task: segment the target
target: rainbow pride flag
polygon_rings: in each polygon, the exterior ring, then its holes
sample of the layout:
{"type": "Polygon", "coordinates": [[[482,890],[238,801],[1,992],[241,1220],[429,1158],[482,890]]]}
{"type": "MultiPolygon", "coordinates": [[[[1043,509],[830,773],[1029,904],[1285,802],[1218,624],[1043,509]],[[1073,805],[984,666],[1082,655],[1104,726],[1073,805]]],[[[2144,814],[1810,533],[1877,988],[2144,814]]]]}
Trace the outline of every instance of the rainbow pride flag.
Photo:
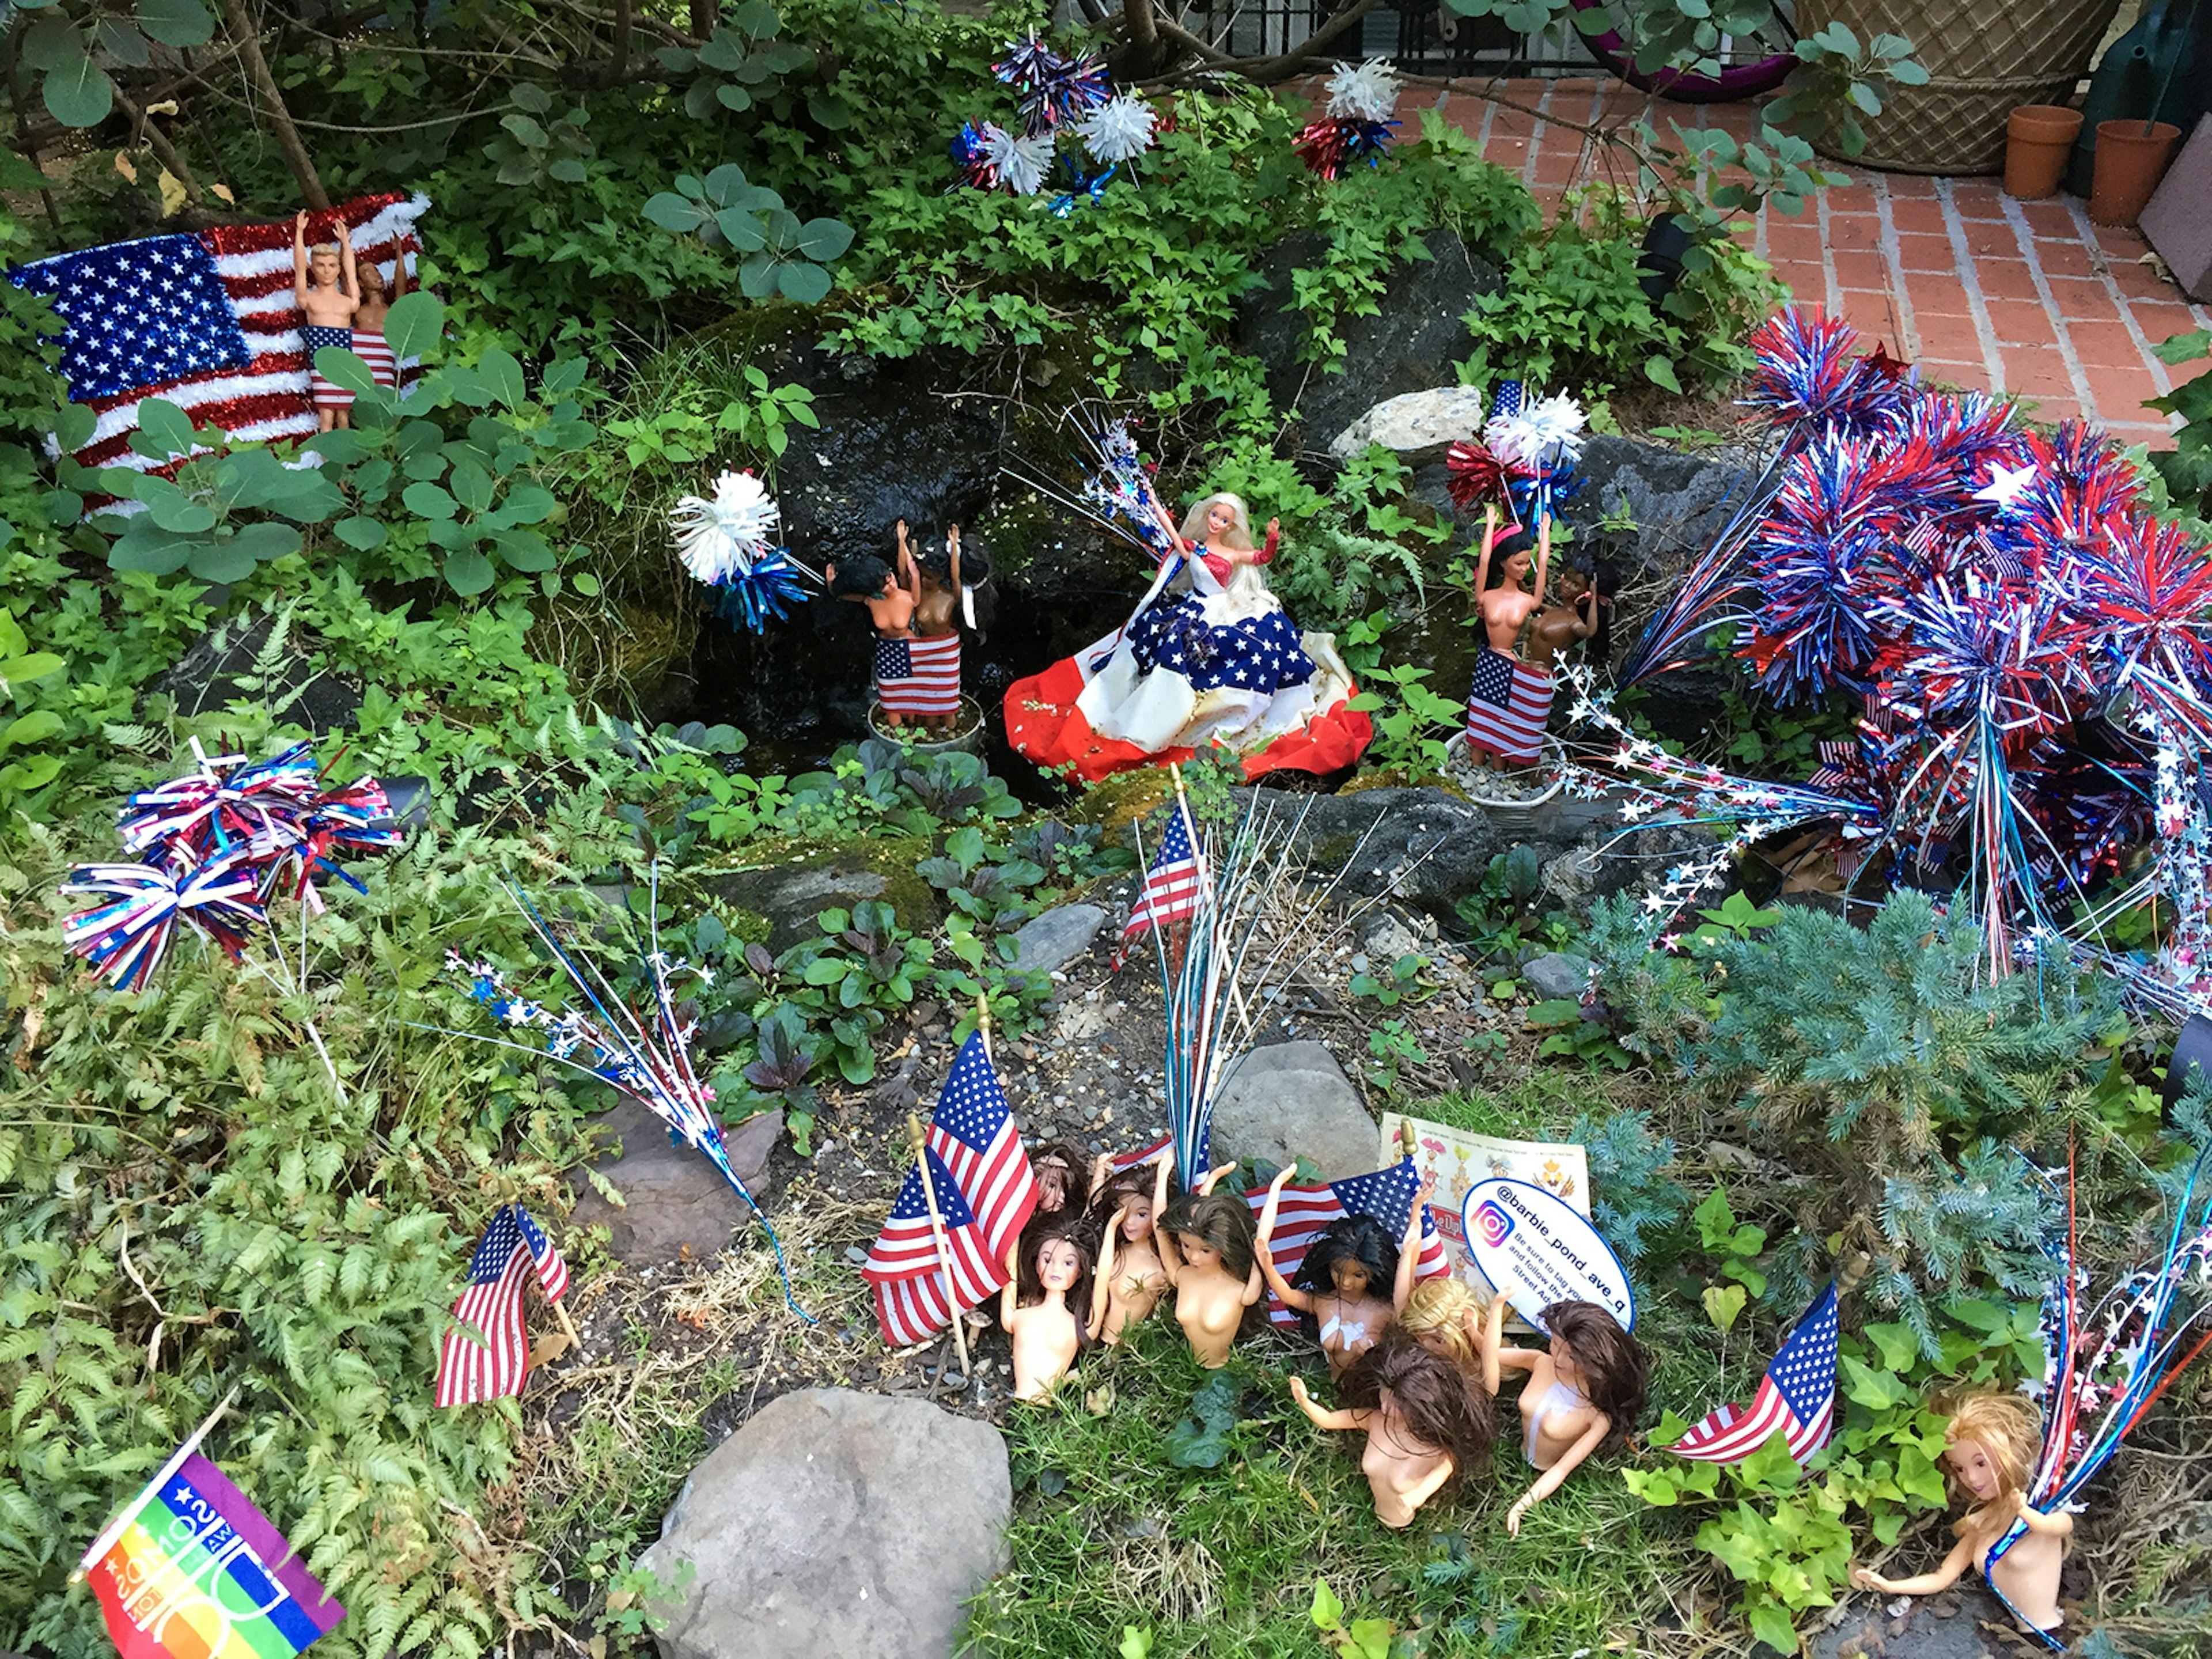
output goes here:
{"type": "Polygon", "coordinates": [[[84,1565],[121,1659],[291,1659],[337,1625],[345,1610],[328,1596],[270,1522],[212,1463],[189,1450],[196,1437],[88,1553],[84,1565]]]}

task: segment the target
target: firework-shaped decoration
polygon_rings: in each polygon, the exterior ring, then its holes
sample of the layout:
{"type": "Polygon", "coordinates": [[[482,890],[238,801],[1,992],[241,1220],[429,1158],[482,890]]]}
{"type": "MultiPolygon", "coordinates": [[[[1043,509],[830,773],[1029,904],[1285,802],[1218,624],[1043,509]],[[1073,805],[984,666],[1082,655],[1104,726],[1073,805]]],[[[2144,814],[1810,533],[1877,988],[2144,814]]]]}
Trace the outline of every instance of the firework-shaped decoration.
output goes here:
{"type": "Polygon", "coordinates": [[[1040,193],[1054,161],[1054,141],[1051,134],[1015,134],[988,121],[979,128],[975,151],[981,173],[994,182],[980,187],[1000,187],[1018,197],[1040,193]]]}
{"type": "Polygon", "coordinates": [[[2184,734],[2193,747],[2212,751],[2212,556],[2180,526],[2134,516],[2123,520],[2074,568],[2073,595],[2100,658],[2100,679],[2115,695],[2133,700],[2160,732],[2184,734]]]}
{"type": "Polygon", "coordinates": [[[1123,92],[1099,104],[1075,123],[1075,129],[1087,154],[1097,162],[1109,166],[1128,163],[1153,147],[1158,121],[1158,113],[1148,100],[1133,93],[1123,92]]]}
{"type": "MultiPolygon", "coordinates": [[[[2063,1252],[2045,1301],[2046,1372],[2039,1389],[2044,1418],[2044,1442],[2022,1497],[2044,1516],[2078,1507],[2082,1489],[2109,1463],[2128,1435],[2212,1341],[2212,1198],[2205,1189],[2212,1173],[2201,1153],[2180,1185],[2163,1255],[2096,1295],[2076,1248],[2072,1170],[2068,1169],[2063,1252]]],[[[2028,1533],[2025,1521],[2014,1521],[1990,1549],[1985,1571],[1999,1599],[2012,1607],[1990,1570],[2028,1533]]],[[[2037,1631],[2045,1645],[2055,1651],[2064,1644],[2051,1634],[2037,1631]]]]}
{"type": "Polygon", "coordinates": [[[805,593],[801,570],[774,541],[781,511],[760,479],[750,471],[726,471],[718,477],[711,499],[686,495],[672,509],[671,519],[679,556],[693,578],[715,589],[718,612],[732,623],[759,632],[771,618],[781,620],[805,593]]]}
{"type": "Polygon", "coordinates": [[[1328,80],[1324,116],[1307,124],[1294,142],[1294,149],[1310,168],[1324,179],[1334,180],[1357,165],[1378,166],[1398,123],[1392,117],[1398,94],[1398,76],[1385,59],[1375,58],[1357,65],[1341,62],[1328,80]]]}
{"type": "MultiPolygon", "coordinates": [[[[558,1011],[517,992],[496,967],[449,951],[447,967],[504,1031],[533,1033],[545,1054],[562,1065],[604,1082],[655,1115],[667,1127],[673,1144],[689,1145],[706,1156],[760,1223],[772,1245],[788,1304],[809,1323],[815,1322],[793,1299],[780,1241],[750,1190],[732,1168],[711,1089],[702,1079],[690,1049],[696,1026],[680,1017],[671,985],[684,976],[711,986],[710,973],[666,956],[660,949],[658,928],[658,871],[655,867],[648,908],[650,948],[642,963],[649,995],[642,1010],[631,1008],[590,961],[565,949],[536,908],[518,890],[508,889],[541,944],[565,973],[582,1001],[558,1011]]],[[[532,1054],[539,1050],[505,1039],[465,1034],[478,1041],[532,1054]]]]}
{"type": "Polygon", "coordinates": [[[1569,395],[1531,398],[1516,395],[1510,408],[1501,407],[1486,424],[1485,439],[1491,451],[1520,478],[1516,494],[1528,520],[1539,524],[1553,514],[1557,504],[1571,498],[1580,487],[1572,465],[1582,452],[1586,415],[1579,403],[1569,395]]]}
{"type": "Polygon", "coordinates": [[[1756,360],[1744,404],[1760,410],[1784,432],[1785,447],[1800,447],[1824,429],[1837,428],[1869,434],[1884,429],[1899,416],[1914,391],[1911,381],[1854,353],[1858,334],[1846,323],[1792,307],[1778,313],[1755,332],[1749,343],[1756,360]]]}
{"type": "Polygon", "coordinates": [[[1073,125],[1112,97],[1110,81],[1103,61],[1089,53],[1071,59],[1050,48],[1032,30],[1025,38],[1007,43],[1004,57],[992,66],[995,76],[1015,91],[1026,133],[1034,136],[1073,125]]]}
{"type": "Polygon", "coordinates": [[[987,191],[998,190],[1000,180],[984,146],[985,130],[998,131],[993,124],[965,123],[950,143],[950,153],[958,176],[957,184],[987,191]]]}
{"type": "Polygon", "coordinates": [[[1754,624],[1740,647],[1766,691],[1786,702],[1817,697],[1835,686],[1869,690],[1879,652],[1891,635],[1878,618],[1875,599],[1897,584],[1892,529],[1880,489],[1880,451],[1863,440],[1826,434],[1794,458],[1752,544],[1750,584],[1760,599],[1754,624]]]}
{"type": "Polygon", "coordinates": [[[2023,438],[2027,460],[2035,473],[2010,503],[2013,526],[2044,563],[2057,568],[2077,555],[2094,555],[2132,520],[2142,516],[2142,489],[2133,465],[2107,435],[2079,422],[2067,422],[2048,436],[2031,433],[2023,438]]]}
{"type": "Polygon", "coordinates": [[[1447,487],[1454,503],[1464,512],[1491,506],[1498,507],[1509,520],[1514,514],[1514,487],[1530,480],[1532,474],[1504,460],[1480,439],[1456,441],[1448,447],[1445,456],[1447,487]]]}
{"type": "Polygon", "coordinates": [[[248,935],[266,919],[257,893],[260,880],[247,848],[240,846],[191,867],[175,868],[142,864],[96,864],[76,866],[63,879],[62,890],[67,896],[97,896],[106,902],[72,915],[64,926],[66,946],[118,990],[142,990],[164,959],[180,925],[201,933],[235,961],[242,957],[248,935]]]}
{"type": "Polygon", "coordinates": [[[1081,433],[1088,451],[1079,509],[1093,522],[1165,562],[1178,552],[1163,522],[1164,513],[1154,489],[1152,469],[1143,461],[1128,421],[1116,418],[1094,433],[1084,428],[1081,433]]]}

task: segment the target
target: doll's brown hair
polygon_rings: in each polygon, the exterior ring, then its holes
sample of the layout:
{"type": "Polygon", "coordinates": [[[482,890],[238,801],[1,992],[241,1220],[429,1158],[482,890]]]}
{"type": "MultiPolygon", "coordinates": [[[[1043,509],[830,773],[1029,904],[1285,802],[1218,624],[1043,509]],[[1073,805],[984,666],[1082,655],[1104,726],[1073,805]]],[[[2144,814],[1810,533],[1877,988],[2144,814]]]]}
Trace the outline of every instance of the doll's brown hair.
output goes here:
{"type": "Polygon", "coordinates": [[[1064,1193],[1062,1213],[1079,1214],[1084,1211],[1089,1164],[1079,1152],[1066,1141],[1053,1141],[1038,1146],[1028,1154],[1033,1171],[1054,1160],[1063,1165],[1067,1174],[1064,1193]]]}
{"type": "Polygon", "coordinates": [[[1453,1359],[1471,1375],[1480,1370],[1480,1352],[1475,1339],[1468,1330],[1465,1316],[1471,1311],[1480,1317],[1484,1305],[1468,1285],[1455,1278],[1442,1277],[1417,1283],[1399,1319],[1400,1327],[1416,1338],[1434,1335],[1453,1359]]]}
{"type": "MultiPolygon", "coordinates": [[[[1124,1202],[1134,1199],[1150,1204],[1155,1190],[1156,1168],[1152,1163],[1139,1167],[1110,1173],[1091,1201],[1089,1218],[1102,1232],[1124,1202]]],[[[1152,1218],[1157,1231],[1158,1216],[1152,1218]]],[[[1117,1240],[1117,1248],[1127,1240],[1117,1240]]]]}
{"type": "MultiPolygon", "coordinates": [[[[1984,1389],[1936,1393],[1928,1400],[1929,1409],[1949,1419],[1945,1432],[1947,1446],[1968,1440],[1981,1446],[1999,1477],[2000,1490],[1993,1503],[2003,1503],[2026,1489],[2042,1448],[2042,1421],[2035,1406],[2021,1394],[1984,1389]]],[[[1943,1471],[1950,1498],[1971,1514],[1982,1507],[1946,1465],[1943,1471]]]]}
{"type": "Polygon", "coordinates": [[[1079,1258],[1076,1281],[1064,1295],[1076,1327],[1079,1349],[1090,1346],[1090,1312],[1097,1257],[1097,1233],[1079,1217],[1070,1224],[1058,1224],[1060,1216],[1048,1217],[1046,1224],[1032,1224],[1023,1235],[1018,1259],[1018,1306],[1042,1302],[1046,1294],[1038,1268],[1042,1252],[1048,1243],[1063,1242],[1073,1247],[1079,1258]]]}
{"type": "Polygon", "coordinates": [[[1187,1194],[1173,1201],[1164,1213],[1154,1219],[1155,1233],[1168,1232],[1186,1236],[1218,1252],[1225,1272],[1240,1279],[1249,1277],[1254,1264],[1255,1224],[1251,1212],[1243,1199],[1229,1193],[1187,1194]]]}
{"type": "Polygon", "coordinates": [[[1426,1348],[1401,1327],[1387,1328],[1374,1345],[1358,1357],[1339,1381],[1339,1401],[1349,1410],[1372,1410],[1381,1407],[1382,1391],[1388,1389],[1408,1434],[1449,1456],[1453,1468],[1448,1486],[1470,1470],[1489,1464],[1494,1443],[1494,1402],[1488,1392],[1472,1383],[1463,1368],[1426,1348]]]}
{"type": "Polygon", "coordinates": [[[1552,1334],[1565,1340],[1584,1380],[1588,1402],[1609,1419],[1608,1444],[1617,1443],[1638,1425],[1647,1401],[1649,1358],[1640,1343],[1603,1306],[1585,1301],[1571,1300],[1552,1304],[1541,1310],[1541,1324],[1552,1334]]]}

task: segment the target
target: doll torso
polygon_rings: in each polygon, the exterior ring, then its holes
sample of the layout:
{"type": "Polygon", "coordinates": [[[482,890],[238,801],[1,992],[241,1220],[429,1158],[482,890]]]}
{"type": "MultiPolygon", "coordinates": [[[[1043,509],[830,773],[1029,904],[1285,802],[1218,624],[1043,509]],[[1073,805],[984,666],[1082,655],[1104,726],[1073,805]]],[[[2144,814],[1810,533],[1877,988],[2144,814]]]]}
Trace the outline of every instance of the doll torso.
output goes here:
{"type": "Polygon", "coordinates": [[[1518,1402],[1523,1429],[1522,1445],[1525,1459],[1539,1471],[1551,1468],[1601,1417],[1576,1389],[1560,1380],[1547,1357],[1533,1366],[1518,1402]]]}
{"type": "Polygon", "coordinates": [[[1548,669],[1559,653],[1568,648],[1577,640],[1588,637],[1594,630],[1590,611],[1594,611],[1594,592],[1583,595],[1570,605],[1549,608],[1540,613],[1530,630],[1528,659],[1534,665],[1548,669]]]}
{"type": "Polygon", "coordinates": [[[2020,1616],[2038,1630],[2054,1630],[2063,1619],[2057,1602],[2065,1539],[2027,1529],[1992,1564],[1989,1555],[2012,1527],[2008,1510],[1982,1522],[1976,1515],[1961,1522],[1962,1534],[1969,1540],[1976,1565],[2020,1616]]]}
{"type": "Polygon", "coordinates": [[[957,588],[940,584],[926,571],[922,574],[921,592],[913,607],[912,625],[915,632],[924,637],[939,636],[955,631],[959,623],[959,597],[957,588]]]}
{"type": "Polygon", "coordinates": [[[309,324],[319,326],[349,328],[354,325],[358,308],[357,298],[338,285],[321,286],[310,282],[306,288],[304,298],[300,301],[301,310],[309,324]]]}
{"type": "Polygon", "coordinates": [[[879,637],[892,639],[910,637],[916,606],[915,598],[910,591],[893,583],[882,596],[866,599],[865,605],[875,631],[879,637]]]}
{"type": "Polygon", "coordinates": [[[1011,1332],[1016,1399],[1044,1400],[1073,1364],[1079,1349],[1079,1335],[1076,1322],[1061,1293],[1048,1291],[1043,1300],[1017,1309],[1011,1332]]]}
{"type": "Polygon", "coordinates": [[[1197,1358],[1203,1366],[1214,1370],[1226,1362],[1244,1312],[1244,1284],[1218,1267],[1197,1268],[1185,1267],[1176,1287],[1176,1316],[1197,1358]]]}
{"type": "Polygon", "coordinates": [[[1536,607],[1534,596],[1516,586],[1504,586],[1486,592],[1480,599],[1480,610],[1490,648],[1507,656],[1515,656],[1520,633],[1536,607]]]}
{"type": "Polygon", "coordinates": [[[1157,1253],[1148,1243],[1131,1243],[1124,1241],[1116,1254],[1103,1337],[1109,1344],[1117,1342],[1125,1328],[1151,1316],[1167,1285],[1165,1274],[1157,1253]]]}
{"type": "Polygon", "coordinates": [[[1396,1319],[1393,1304],[1373,1297],[1350,1298],[1331,1291],[1315,1294],[1313,1314],[1318,1327],[1319,1339],[1333,1376],[1339,1376],[1362,1353],[1371,1348],[1384,1329],[1396,1319]]]}
{"type": "Polygon", "coordinates": [[[1412,1495],[1432,1483],[1439,1472],[1451,1468],[1451,1459],[1447,1453],[1413,1437],[1386,1394],[1384,1403],[1372,1411],[1361,1467],[1370,1482],[1377,1517],[1385,1526],[1400,1529],[1410,1524],[1420,1500],[1412,1495]]]}

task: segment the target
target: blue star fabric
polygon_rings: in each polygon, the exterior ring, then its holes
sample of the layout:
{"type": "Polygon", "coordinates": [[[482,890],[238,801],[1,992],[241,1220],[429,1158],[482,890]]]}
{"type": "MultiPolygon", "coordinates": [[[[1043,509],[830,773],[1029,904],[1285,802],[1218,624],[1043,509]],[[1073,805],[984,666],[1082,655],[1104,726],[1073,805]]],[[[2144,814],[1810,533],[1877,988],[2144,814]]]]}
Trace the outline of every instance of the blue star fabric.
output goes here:
{"type": "Polygon", "coordinates": [[[1297,628],[1280,608],[1221,625],[1210,624],[1205,618],[1201,597],[1191,592],[1172,605],[1154,605],[1134,619],[1128,632],[1133,657],[1141,670],[1166,669],[1188,679],[1195,692],[1229,686],[1265,694],[1309,682],[1316,669],[1304,651],[1297,628]]]}
{"type": "Polygon", "coordinates": [[[8,272],[19,289],[46,298],[67,326],[60,368],[76,402],[125,395],[209,371],[243,368],[252,356],[208,247],[195,235],[173,235],[106,246],[50,258],[8,272]]]}

